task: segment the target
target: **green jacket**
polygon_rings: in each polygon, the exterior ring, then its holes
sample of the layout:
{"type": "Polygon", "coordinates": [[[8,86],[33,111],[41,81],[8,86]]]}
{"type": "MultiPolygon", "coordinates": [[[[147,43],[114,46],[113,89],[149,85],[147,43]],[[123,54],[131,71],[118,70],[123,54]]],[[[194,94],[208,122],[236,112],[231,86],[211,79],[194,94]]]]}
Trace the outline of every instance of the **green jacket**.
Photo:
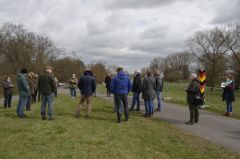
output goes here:
{"type": "Polygon", "coordinates": [[[48,96],[56,91],[56,86],[55,81],[53,75],[52,75],[49,73],[46,72],[42,74],[39,78],[38,83],[38,87],[40,94],[44,96],[48,96]]]}
{"type": "Polygon", "coordinates": [[[27,79],[27,75],[25,74],[19,73],[17,77],[17,83],[18,91],[20,96],[24,96],[25,97],[30,95],[29,87],[28,84],[27,79]]]}

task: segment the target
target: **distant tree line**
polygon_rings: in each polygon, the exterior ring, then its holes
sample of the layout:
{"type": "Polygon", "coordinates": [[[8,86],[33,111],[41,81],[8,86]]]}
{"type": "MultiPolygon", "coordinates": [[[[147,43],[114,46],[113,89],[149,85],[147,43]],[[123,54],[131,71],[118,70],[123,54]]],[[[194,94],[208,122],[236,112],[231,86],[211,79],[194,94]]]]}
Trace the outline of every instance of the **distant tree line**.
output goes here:
{"type": "Polygon", "coordinates": [[[186,80],[190,72],[196,72],[197,69],[201,68],[205,68],[207,72],[207,85],[213,87],[218,86],[220,82],[224,79],[225,75],[230,72],[235,75],[235,79],[238,87],[240,83],[239,72],[240,74],[240,25],[227,25],[225,26],[217,26],[210,29],[205,29],[197,31],[190,37],[186,41],[187,51],[183,53],[177,53],[170,55],[165,58],[159,57],[155,57],[148,68],[144,68],[143,71],[147,69],[154,69],[159,68],[162,72],[166,80],[171,81],[186,80]]]}
{"type": "MultiPolygon", "coordinates": [[[[0,79],[2,82],[5,77],[9,76],[15,81],[17,73],[19,72],[21,68],[25,68],[32,72],[40,74],[43,72],[46,65],[51,65],[54,69],[54,74],[58,79],[59,81],[64,82],[68,81],[71,78],[72,74],[76,74],[79,77],[83,72],[87,65],[80,59],[76,57],[66,56],[65,50],[63,48],[59,48],[50,38],[45,35],[38,34],[27,30],[23,25],[17,25],[10,23],[4,23],[0,28],[0,79]]],[[[102,83],[108,71],[104,63],[98,62],[92,64],[88,66],[93,70],[94,74],[96,74],[98,83],[102,83]]]]}

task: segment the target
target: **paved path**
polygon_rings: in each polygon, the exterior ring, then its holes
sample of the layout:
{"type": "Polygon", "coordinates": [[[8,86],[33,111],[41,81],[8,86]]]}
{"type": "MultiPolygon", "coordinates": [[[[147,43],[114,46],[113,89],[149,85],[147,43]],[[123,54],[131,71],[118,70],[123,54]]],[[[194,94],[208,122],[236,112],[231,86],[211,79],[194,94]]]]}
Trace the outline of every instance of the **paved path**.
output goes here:
{"type": "MultiPolygon", "coordinates": [[[[198,124],[190,125],[186,125],[185,122],[188,121],[189,117],[189,112],[188,107],[186,107],[180,106],[175,104],[163,103],[164,107],[162,112],[158,112],[154,114],[154,117],[159,118],[172,124],[179,128],[184,130],[188,132],[199,136],[209,140],[217,144],[222,145],[229,148],[237,151],[240,152],[240,120],[222,116],[202,110],[200,110],[200,117],[199,122],[198,124]]],[[[106,95],[99,94],[101,95],[97,95],[108,100],[113,100],[112,97],[106,97],[106,95]]],[[[142,102],[141,105],[141,110],[145,110],[142,102]]],[[[129,107],[131,104],[131,99],[129,99],[129,107]]],[[[156,103],[155,106],[157,105],[156,103]]]]}

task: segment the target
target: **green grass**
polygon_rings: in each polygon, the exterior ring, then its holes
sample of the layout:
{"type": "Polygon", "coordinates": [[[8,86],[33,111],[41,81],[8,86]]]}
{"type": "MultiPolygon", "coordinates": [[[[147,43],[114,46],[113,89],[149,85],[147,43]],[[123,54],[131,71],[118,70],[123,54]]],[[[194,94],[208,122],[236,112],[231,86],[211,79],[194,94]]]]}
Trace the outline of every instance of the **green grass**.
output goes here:
{"type": "Polygon", "coordinates": [[[77,119],[74,117],[76,106],[79,100],[72,100],[66,95],[60,95],[55,101],[54,109],[56,119],[53,121],[42,121],[40,118],[40,104],[34,104],[31,111],[26,113],[28,117],[22,120],[18,119],[15,114],[15,108],[9,109],[0,108],[0,134],[1,138],[0,143],[0,159],[32,159],[59,158],[57,159],[86,158],[109,159],[117,158],[118,159],[144,159],[148,158],[165,159],[209,159],[214,158],[218,159],[225,158],[230,158],[234,159],[240,158],[240,155],[224,148],[212,144],[205,140],[195,136],[187,134],[165,122],[155,119],[148,119],[139,114],[130,114],[130,121],[121,125],[116,124],[116,114],[113,113],[112,103],[99,98],[94,98],[93,106],[93,110],[91,118],[87,118],[83,116],[77,119]]]}
{"type": "MultiPolygon", "coordinates": [[[[185,90],[187,86],[187,84],[174,83],[169,83],[168,92],[167,89],[166,83],[163,84],[165,84],[164,87],[163,96],[166,97],[170,97],[170,99],[169,100],[165,100],[166,102],[175,103],[183,105],[187,105],[186,100],[186,94],[185,90]]],[[[205,96],[205,104],[210,106],[211,107],[207,107],[206,110],[223,114],[226,110],[225,102],[222,101],[222,96],[221,98],[222,90],[220,89],[214,89],[212,93],[210,90],[210,88],[207,88],[205,96]]],[[[238,98],[240,97],[240,96],[238,92],[235,93],[235,97],[236,101],[233,104],[233,117],[236,118],[240,119],[240,106],[239,108],[240,102],[238,98]]]]}

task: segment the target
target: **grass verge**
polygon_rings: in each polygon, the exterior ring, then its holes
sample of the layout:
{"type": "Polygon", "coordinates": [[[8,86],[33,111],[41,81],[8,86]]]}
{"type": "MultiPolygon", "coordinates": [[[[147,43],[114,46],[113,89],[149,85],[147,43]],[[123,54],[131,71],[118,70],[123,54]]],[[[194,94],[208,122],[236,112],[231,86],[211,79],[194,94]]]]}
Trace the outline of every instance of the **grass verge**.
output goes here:
{"type": "Polygon", "coordinates": [[[71,99],[66,95],[60,95],[55,101],[54,108],[56,120],[50,121],[42,121],[40,118],[40,104],[34,104],[31,111],[26,113],[28,117],[22,120],[18,119],[15,114],[15,108],[9,109],[0,108],[0,134],[1,138],[0,143],[0,154],[1,158],[12,159],[10,158],[27,159],[64,158],[68,159],[75,158],[85,158],[110,159],[114,158],[131,159],[159,158],[164,159],[207,159],[214,158],[218,159],[229,158],[235,159],[240,158],[240,155],[224,148],[213,144],[201,138],[191,135],[185,133],[165,122],[155,119],[151,119],[143,118],[142,115],[136,113],[130,114],[130,120],[128,123],[124,122],[120,125],[116,123],[116,115],[112,111],[112,103],[108,101],[98,98],[94,98],[92,115],[89,119],[83,116],[77,119],[74,116],[76,107],[78,100],[71,99]]]}

